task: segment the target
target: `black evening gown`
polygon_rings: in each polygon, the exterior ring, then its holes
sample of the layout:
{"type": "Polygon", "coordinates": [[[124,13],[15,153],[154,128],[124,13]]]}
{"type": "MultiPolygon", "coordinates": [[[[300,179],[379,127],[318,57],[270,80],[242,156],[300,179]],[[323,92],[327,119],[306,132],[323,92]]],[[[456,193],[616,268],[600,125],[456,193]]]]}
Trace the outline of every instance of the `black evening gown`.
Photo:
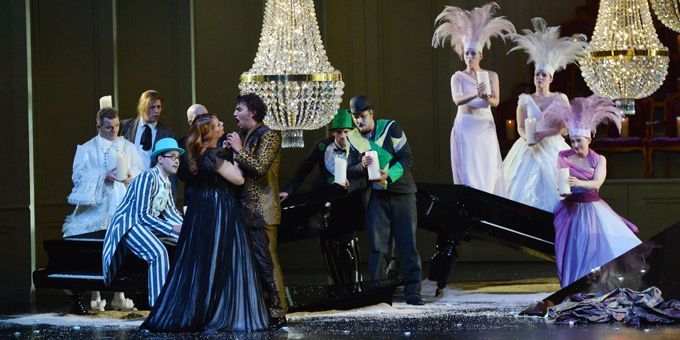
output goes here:
{"type": "Polygon", "coordinates": [[[154,332],[189,332],[246,331],[265,329],[268,325],[268,315],[247,234],[241,214],[241,209],[235,197],[235,188],[214,171],[224,162],[225,155],[222,149],[213,149],[204,153],[198,163],[198,173],[193,193],[189,199],[181,233],[167,280],[150,314],[141,327],[154,332]]]}

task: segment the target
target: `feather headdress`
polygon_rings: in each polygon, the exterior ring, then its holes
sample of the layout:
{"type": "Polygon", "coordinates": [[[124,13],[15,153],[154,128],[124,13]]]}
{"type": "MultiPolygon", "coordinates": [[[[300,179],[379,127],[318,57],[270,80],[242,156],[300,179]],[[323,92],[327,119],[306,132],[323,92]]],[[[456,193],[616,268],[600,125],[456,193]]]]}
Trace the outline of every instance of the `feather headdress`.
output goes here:
{"type": "Polygon", "coordinates": [[[551,104],[545,111],[544,119],[549,119],[564,122],[569,131],[570,136],[578,136],[591,137],[595,132],[598,125],[605,121],[614,123],[620,132],[621,126],[621,116],[613,101],[609,99],[605,99],[595,95],[588,97],[578,97],[571,100],[569,106],[561,104],[551,104]]]}
{"type": "Polygon", "coordinates": [[[432,47],[445,46],[447,39],[456,52],[462,57],[466,49],[474,49],[481,52],[484,47],[490,48],[490,38],[498,36],[505,40],[504,33],[516,33],[515,29],[512,23],[503,17],[494,17],[495,11],[499,9],[498,3],[492,2],[480,7],[474,8],[471,12],[454,6],[446,6],[444,10],[439,14],[435,20],[435,25],[439,25],[435,30],[432,40],[432,47]]]}
{"type": "Polygon", "coordinates": [[[551,75],[579,59],[579,57],[585,53],[589,47],[585,35],[579,34],[568,37],[559,37],[560,33],[559,26],[553,27],[548,27],[546,22],[543,18],[537,17],[531,20],[535,31],[524,29],[522,35],[513,33],[507,35],[517,44],[508,53],[517,50],[524,50],[529,56],[527,63],[533,62],[536,70],[543,70],[547,72],[551,75]]]}

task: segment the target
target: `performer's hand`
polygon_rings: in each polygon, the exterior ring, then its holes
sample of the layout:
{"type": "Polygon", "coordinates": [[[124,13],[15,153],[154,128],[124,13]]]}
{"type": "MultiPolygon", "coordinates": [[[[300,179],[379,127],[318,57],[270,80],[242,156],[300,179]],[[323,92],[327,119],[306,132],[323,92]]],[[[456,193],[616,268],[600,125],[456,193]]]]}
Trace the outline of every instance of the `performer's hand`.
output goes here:
{"type": "Polygon", "coordinates": [[[121,181],[122,183],[126,184],[126,185],[130,183],[132,179],[132,176],[130,172],[128,172],[127,178],[121,181]]]}
{"type": "Polygon", "coordinates": [[[114,169],[109,170],[106,175],[105,180],[111,182],[115,182],[120,181],[116,178],[115,173],[117,168],[112,168],[114,169]]]}
{"type": "Polygon", "coordinates": [[[544,131],[538,131],[534,133],[534,138],[537,144],[539,142],[546,137],[550,136],[549,135],[549,133],[544,131]]]}
{"type": "Polygon", "coordinates": [[[181,232],[182,226],[183,225],[176,225],[172,227],[172,231],[178,234],[181,232]]]}
{"type": "Polygon", "coordinates": [[[582,181],[575,177],[571,176],[568,178],[568,182],[571,187],[577,187],[582,186],[582,181]]]}
{"type": "Polygon", "coordinates": [[[380,174],[380,177],[378,179],[372,180],[370,181],[373,182],[380,182],[385,180],[389,177],[388,176],[387,172],[383,171],[384,170],[379,170],[380,174]]]}
{"type": "Polygon", "coordinates": [[[333,185],[341,187],[345,190],[347,190],[349,187],[349,183],[347,179],[342,184],[335,182],[333,182],[333,185]]]}
{"type": "Polygon", "coordinates": [[[240,152],[243,148],[241,139],[237,132],[233,132],[228,134],[227,138],[227,142],[230,147],[236,152],[240,152]]]}
{"type": "Polygon", "coordinates": [[[372,162],[373,161],[371,157],[366,155],[362,157],[361,163],[363,167],[363,168],[367,168],[372,162]]]}
{"type": "Polygon", "coordinates": [[[489,98],[490,97],[486,92],[486,87],[484,83],[483,82],[477,84],[477,88],[478,94],[476,95],[480,98],[485,100],[489,98]]]}
{"type": "Polygon", "coordinates": [[[290,193],[285,192],[281,192],[280,191],[279,196],[280,201],[283,201],[288,198],[289,194],[290,193]]]}

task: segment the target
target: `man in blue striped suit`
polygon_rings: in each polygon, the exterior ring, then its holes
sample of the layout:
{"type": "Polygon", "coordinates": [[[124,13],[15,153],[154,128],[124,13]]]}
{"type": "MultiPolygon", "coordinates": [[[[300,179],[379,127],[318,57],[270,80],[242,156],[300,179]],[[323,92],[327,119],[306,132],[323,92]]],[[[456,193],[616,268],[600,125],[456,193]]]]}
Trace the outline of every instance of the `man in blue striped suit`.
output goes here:
{"type": "Polygon", "coordinates": [[[104,240],[103,259],[103,271],[105,284],[109,285],[114,278],[128,250],[147,262],[149,267],[148,275],[149,304],[152,308],[165,281],[169,268],[168,252],[155,234],[167,236],[177,239],[182,226],[182,218],[174,203],[169,176],[175,174],[179,165],[180,157],[184,152],[173,138],[165,138],[158,141],[151,156],[152,161],[156,161],[156,165],[138,176],[131,182],[124,197],[111,221],[104,240]]]}

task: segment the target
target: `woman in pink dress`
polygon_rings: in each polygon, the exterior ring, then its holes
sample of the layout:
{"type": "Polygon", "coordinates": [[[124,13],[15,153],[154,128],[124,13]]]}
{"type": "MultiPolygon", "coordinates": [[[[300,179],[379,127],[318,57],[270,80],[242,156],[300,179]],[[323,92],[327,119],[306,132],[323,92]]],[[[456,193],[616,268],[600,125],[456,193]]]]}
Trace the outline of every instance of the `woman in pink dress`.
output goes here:
{"type": "Polygon", "coordinates": [[[494,120],[490,108],[498,105],[500,95],[498,75],[494,72],[481,69],[480,62],[483,58],[482,48],[490,46],[490,38],[494,36],[503,37],[503,32],[515,33],[514,25],[502,17],[494,17],[494,12],[500,7],[495,3],[490,3],[482,7],[474,8],[471,12],[452,6],[446,6],[444,10],[436,19],[435,23],[439,25],[433,34],[433,46],[445,45],[447,38],[457,54],[462,57],[467,66],[465,70],[456,72],[451,79],[451,89],[453,100],[458,108],[451,135],[451,157],[453,180],[455,184],[462,184],[500,196],[505,196],[505,188],[500,151],[494,120]]]}
{"type": "Polygon", "coordinates": [[[552,212],[560,199],[557,190],[557,174],[554,165],[558,152],[569,148],[561,134],[564,127],[560,122],[543,119],[543,112],[549,105],[562,105],[569,107],[568,97],[562,93],[549,91],[553,78],[554,72],[559,71],[578,58],[586,49],[588,45],[585,41],[585,36],[559,37],[559,27],[548,27],[544,19],[536,17],[532,19],[534,30],[524,30],[524,34],[510,34],[516,45],[510,52],[519,49],[524,50],[529,56],[529,62],[534,62],[534,83],[536,91],[532,94],[520,94],[516,114],[517,128],[520,137],[513,145],[503,162],[507,198],[541,209],[552,212]],[[537,129],[533,136],[528,136],[524,126],[526,118],[534,118],[537,129]],[[534,143],[528,144],[528,137],[534,137],[534,143]]]}
{"type": "Polygon", "coordinates": [[[592,133],[598,124],[604,120],[611,120],[620,130],[620,118],[612,101],[594,96],[586,98],[576,98],[571,101],[571,109],[560,106],[551,106],[546,111],[547,116],[564,122],[569,129],[571,149],[559,152],[557,163],[558,168],[568,168],[570,175],[568,179],[572,193],[559,203],[554,211],[555,243],[555,252],[559,279],[562,287],[566,287],[575,281],[642,243],[635,235],[638,231],[637,227],[613,211],[610,206],[599,197],[598,192],[606,177],[606,159],[589,148],[592,133]]]}

